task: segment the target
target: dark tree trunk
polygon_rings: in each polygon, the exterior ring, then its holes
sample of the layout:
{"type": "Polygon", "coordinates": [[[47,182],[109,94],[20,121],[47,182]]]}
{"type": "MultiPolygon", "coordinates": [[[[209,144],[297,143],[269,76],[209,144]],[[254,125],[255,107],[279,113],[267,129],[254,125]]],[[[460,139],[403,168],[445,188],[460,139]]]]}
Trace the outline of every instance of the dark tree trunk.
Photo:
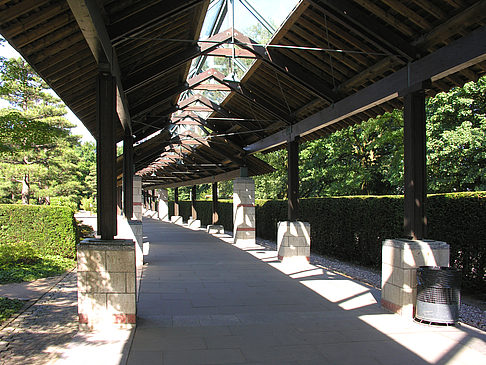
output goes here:
{"type": "Polygon", "coordinates": [[[29,204],[30,196],[30,189],[29,174],[25,174],[22,181],[22,204],[27,205],[29,204]]]}

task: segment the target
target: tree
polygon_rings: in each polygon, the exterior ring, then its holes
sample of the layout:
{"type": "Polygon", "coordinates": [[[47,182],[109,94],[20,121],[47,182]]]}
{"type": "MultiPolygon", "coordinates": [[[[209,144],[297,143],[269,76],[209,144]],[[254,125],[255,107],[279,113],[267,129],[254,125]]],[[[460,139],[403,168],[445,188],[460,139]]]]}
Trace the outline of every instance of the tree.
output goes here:
{"type": "Polygon", "coordinates": [[[428,184],[430,192],[445,192],[479,190],[486,190],[486,77],[482,77],[475,83],[470,81],[461,88],[455,88],[447,93],[440,93],[427,101],[427,158],[428,184]]]}
{"type": "Polygon", "coordinates": [[[0,191],[3,201],[15,202],[17,195],[21,196],[22,203],[28,204],[34,194],[40,201],[49,200],[50,195],[57,194],[73,197],[79,193],[79,180],[81,176],[77,169],[79,158],[74,149],[79,143],[78,137],[70,135],[71,125],[65,117],[66,111],[65,107],[59,99],[53,95],[48,86],[31,68],[23,59],[10,59],[0,58],[0,96],[9,106],[0,109],[0,171],[2,178],[0,185],[0,191]]]}

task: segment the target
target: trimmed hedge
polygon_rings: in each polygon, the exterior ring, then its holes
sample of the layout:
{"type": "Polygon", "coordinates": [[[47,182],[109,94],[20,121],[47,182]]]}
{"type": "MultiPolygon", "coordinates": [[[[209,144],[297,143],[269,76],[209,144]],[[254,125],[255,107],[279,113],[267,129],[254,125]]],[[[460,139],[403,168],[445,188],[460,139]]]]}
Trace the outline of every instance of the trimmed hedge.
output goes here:
{"type": "MultiPolygon", "coordinates": [[[[403,237],[403,196],[354,196],[352,197],[322,198],[301,199],[301,220],[309,222],[311,226],[311,248],[313,252],[370,267],[381,268],[381,250],[383,239],[403,237]]],[[[486,192],[469,193],[437,194],[429,196],[427,202],[428,232],[427,237],[446,242],[450,245],[450,264],[461,270],[463,279],[463,289],[486,293],[486,192]]],[[[258,236],[267,239],[276,240],[277,221],[287,220],[287,201],[275,201],[257,202],[256,215],[258,236]]]]}
{"type": "MultiPolygon", "coordinates": [[[[381,268],[381,247],[384,239],[403,237],[403,196],[352,196],[347,197],[313,198],[301,200],[301,220],[309,222],[311,226],[311,248],[313,252],[370,267],[381,268]]],[[[428,228],[427,237],[447,242],[450,246],[450,264],[462,271],[464,289],[486,293],[486,192],[469,193],[437,194],[428,196],[427,204],[428,228]]],[[[256,236],[266,239],[276,240],[277,222],[287,220],[287,200],[256,200],[256,236]]],[[[232,230],[232,203],[219,201],[219,217],[226,230],[232,230]]],[[[211,223],[211,201],[197,201],[196,207],[203,226],[211,223]]],[[[186,221],[191,214],[189,201],[180,202],[181,214],[186,221]]],[[[173,201],[170,205],[170,214],[173,215],[173,201]]]]}
{"type": "Polygon", "coordinates": [[[0,204],[0,244],[11,242],[31,242],[41,254],[61,255],[68,258],[74,258],[76,251],[76,244],[78,240],[77,231],[73,210],[67,207],[53,206],[19,205],[5,204],[0,204]]]}

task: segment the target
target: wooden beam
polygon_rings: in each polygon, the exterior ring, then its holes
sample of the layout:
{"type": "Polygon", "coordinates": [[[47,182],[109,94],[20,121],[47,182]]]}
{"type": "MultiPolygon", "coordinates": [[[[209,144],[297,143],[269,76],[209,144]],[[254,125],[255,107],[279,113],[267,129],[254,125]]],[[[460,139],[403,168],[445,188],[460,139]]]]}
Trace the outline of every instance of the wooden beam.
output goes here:
{"type": "Polygon", "coordinates": [[[486,60],[486,25],[470,34],[412,63],[405,67],[346,98],[339,101],[332,106],[322,110],[310,116],[288,128],[245,147],[246,152],[253,153],[276,147],[297,136],[303,136],[335,123],[397,97],[399,92],[412,85],[417,84],[429,79],[435,81],[473,65],[486,60]]]}
{"type": "Polygon", "coordinates": [[[121,79],[121,74],[115,50],[112,44],[99,8],[95,0],[87,0],[83,1],[73,0],[67,0],[70,8],[97,63],[98,64],[108,63],[110,66],[110,71],[116,80],[116,109],[119,119],[122,124],[123,128],[131,130],[131,123],[128,102],[125,95],[121,79]]]}

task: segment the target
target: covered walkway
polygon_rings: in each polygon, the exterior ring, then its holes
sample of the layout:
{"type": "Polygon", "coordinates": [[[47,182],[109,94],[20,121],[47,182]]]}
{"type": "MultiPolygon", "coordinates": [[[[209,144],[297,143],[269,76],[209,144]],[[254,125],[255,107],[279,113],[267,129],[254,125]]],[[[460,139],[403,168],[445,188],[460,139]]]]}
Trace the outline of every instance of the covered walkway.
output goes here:
{"type": "Polygon", "coordinates": [[[146,261],[138,303],[137,324],[127,364],[390,364],[477,364],[486,363],[485,333],[466,326],[457,327],[429,327],[405,321],[396,315],[386,313],[379,305],[379,291],[324,269],[303,263],[296,265],[282,264],[276,260],[276,252],[260,247],[234,247],[229,237],[214,237],[202,232],[155,220],[144,219],[144,241],[151,243],[146,261]]]}

